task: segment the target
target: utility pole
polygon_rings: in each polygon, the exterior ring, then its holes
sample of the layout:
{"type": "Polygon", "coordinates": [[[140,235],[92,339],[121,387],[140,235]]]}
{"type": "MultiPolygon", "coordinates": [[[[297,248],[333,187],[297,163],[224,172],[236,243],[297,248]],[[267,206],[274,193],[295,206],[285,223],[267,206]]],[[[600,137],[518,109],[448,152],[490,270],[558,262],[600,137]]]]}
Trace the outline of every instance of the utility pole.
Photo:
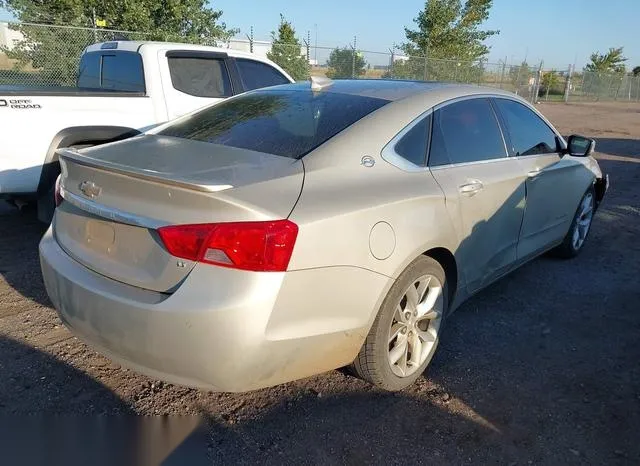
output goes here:
{"type": "Polygon", "coordinates": [[[307,68],[309,72],[311,68],[310,51],[310,45],[311,41],[310,36],[310,32],[308,29],[307,34],[307,40],[305,41],[306,49],[307,68]]]}
{"type": "Polygon", "coordinates": [[[94,44],[98,42],[97,37],[97,29],[96,21],[95,8],[92,8],[92,24],[94,40],[94,44]]]}
{"type": "Polygon", "coordinates": [[[355,64],[356,60],[357,40],[357,36],[354,36],[353,48],[352,57],[352,78],[355,78],[355,64]]]}
{"type": "Polygon", "coordinates": [[[314,24],[315,34],[314,57],[314,59],[317,66],[317,59],[318,41],[317,43],[318,35],[318,31],[317,24],[318,23],[314,24]]]}

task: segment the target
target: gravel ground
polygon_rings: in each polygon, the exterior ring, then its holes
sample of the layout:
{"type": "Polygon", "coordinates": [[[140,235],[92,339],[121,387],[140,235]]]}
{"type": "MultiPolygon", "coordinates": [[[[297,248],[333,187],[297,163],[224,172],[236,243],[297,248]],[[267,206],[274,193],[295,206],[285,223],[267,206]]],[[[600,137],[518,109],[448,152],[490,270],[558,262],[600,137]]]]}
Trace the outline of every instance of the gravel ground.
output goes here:
{"type": "Polygon", "coordinates": [[[158,382],[119,367],[79,342],[61,324],[44,293],[37,256],[37,244],[43,231],[33,216],[0,205],[0,414],[68,413],[101,414],[201,414],[207,417],[209,455],[214,463],[251,463],[394,464],[423,462],[433,464],[640,464],[640,450],[640,230],[640,105],[540,105],[541,110],[566,134],[579,133],[597,138],[602,168],[610,173],[613,186],[598,214],[583,254],[568,262],[545,257],[533,261],[468,301],[451,318],[439,351],[427,373],[416,385],[399,394],[384,394],[339,371],[247,394],[208,393],[158,382]]]}

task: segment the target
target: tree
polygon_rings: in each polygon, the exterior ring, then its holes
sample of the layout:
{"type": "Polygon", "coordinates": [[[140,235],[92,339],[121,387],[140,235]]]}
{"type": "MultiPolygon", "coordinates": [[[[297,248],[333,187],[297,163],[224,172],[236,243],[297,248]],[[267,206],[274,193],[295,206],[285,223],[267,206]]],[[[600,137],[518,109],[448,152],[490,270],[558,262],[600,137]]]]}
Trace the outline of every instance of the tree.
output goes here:
{"type": "Polygon", "coordinates": [[[480,26],[487,20],[493,0],[465,0],[463,5],[462,0],[426,0],[424,8],[414,20],[418,27],[415,31],[405,27],[405,34],[408,41],[400,47],[406,55],[471,62],[480,60],[488,54],[490,48],[483,42],[488,38],[500,32],[496,30],[481,30],[480,26]]]}
{"type": "Polygon", "coordinates": [[[623,56],[623,47],[616,48],[612,47],[606,53],[602,54],[598,52],[593,53],[590,57],[591,63],[589,63],[585,66],[585,70],[600,73],[625,73],[625,62],[627,58],[623,56]]]}
{"type": "Polygon", "coordinates": [[[560,74],[555,70],[544,72],[541,80],[539,90],[539,95],[544,95],[547,100],[549,95],[557,95],[562,94],[564,90],[561,85],[560,74]]]}
{"type": "Polygon", "coordinates": [[[110,32],[101,30],[58,28],[22,24],[14,26],[26,37],[13,51],[5,51],[9,57],[19,60],[19,66],[30,65],[39,70],[43,82],[64,85],[74,85],[79,56],[86,46],[95,42],[120,39],[155,40],[200,43],[213,43],[217,40],[228,38],[236,32],[220,21],[222,11],[212,9],[205,0],[25,0],[0,0],[21,22],[82,27],[95,27],[94,18],[106,20],[107,28],[124,31],[136,31],[136,34],[110,32]]]}
{"type": "Polygon", "coordinates": [[[271,51],[267,53],[267,57],[276,63],[289,73],[295,80],[306,80],[309,76],[309,67],[306,57],[301,55],[301,46],[300,42],[295,35],[295,31],[290,22],[286,21],[282,13],[280,16],[280,24],[278,29],[278,33],[272,32],[272,44],[271,51]]]}
{"type": "Polygon", "coordinates": [[[637,66],[633,68],[632,72],[633,76],[640,76],[640,66],[637,66]]]}
{"type": "Polygon", "coordinates": [[[366,71],[366,61],[360,52],[355,51],[349,47],[342,48],[337,48],[332,51],[327,62],[328,68],[327,76],[331,78],[355,78],[364,75],[366,71]]]}

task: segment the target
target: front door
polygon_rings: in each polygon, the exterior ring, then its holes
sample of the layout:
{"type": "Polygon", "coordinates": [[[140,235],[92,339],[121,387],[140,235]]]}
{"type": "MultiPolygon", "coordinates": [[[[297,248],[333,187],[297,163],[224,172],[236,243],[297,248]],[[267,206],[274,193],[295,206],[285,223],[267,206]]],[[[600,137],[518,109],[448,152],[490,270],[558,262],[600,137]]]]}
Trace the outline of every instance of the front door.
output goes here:
{"type": "Polygon", "coordinates": [[[526,207],[518,247],[518,258],[525,259],[540,252],[561,241],[569,228],[579,201],[590,182],[590,172],[577,160],[568,156],[562,157],[560,152],[561,148],[557,134],[533,111],[522,104],[510,99],[496,98],[494,102],[508,130],[509,149],[518,161],[526,180],[526,207]]]}
{"type": "Polygon", "coordinates": [[[447,207],[452,218],[457,220],[456,227],[460,244],[455,254],[470,292],[474,292],[508,270],[516,262],[518,237],[524,213],[525,189],[522,170],[516,159],[508,158],[503,137],[494,112],[488,100],[484,98],[474,98],[445,105],[434,112],[429,163],[433,176],[444,191],[447,207]]]}

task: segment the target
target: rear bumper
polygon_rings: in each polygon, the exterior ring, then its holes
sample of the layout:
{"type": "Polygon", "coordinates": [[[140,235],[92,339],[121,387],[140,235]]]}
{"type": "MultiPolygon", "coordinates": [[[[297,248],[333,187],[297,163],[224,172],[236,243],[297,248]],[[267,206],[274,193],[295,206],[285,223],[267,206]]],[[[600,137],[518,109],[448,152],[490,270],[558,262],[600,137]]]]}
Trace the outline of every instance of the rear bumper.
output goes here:
{"type": "Polygon", "coordinates": [[[218,391],[245,391],[278,384],[333,369],[350,363],[357,355],[383,297],[391,283],[389,278],[366,270],[349,267],[326,268],[283,273],[256,273],[198,264],[177,291],[170,295],[148,291],[123,284],[94,273],[68,256],[57,243],[49,229],[40,243],[40,259],[46,289],[61,318],[74,334],[112,359],[152,377],[178,384],[218,391]]]}

